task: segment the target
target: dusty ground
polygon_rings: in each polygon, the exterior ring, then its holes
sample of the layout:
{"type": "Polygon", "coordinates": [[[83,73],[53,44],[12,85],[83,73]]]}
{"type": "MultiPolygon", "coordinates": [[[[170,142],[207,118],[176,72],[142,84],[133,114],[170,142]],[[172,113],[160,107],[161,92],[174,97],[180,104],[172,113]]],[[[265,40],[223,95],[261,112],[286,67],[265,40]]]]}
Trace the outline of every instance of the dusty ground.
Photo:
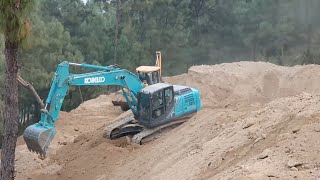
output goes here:
{"type": "Polygon", "coordinates": [[[51,154],[45,161],[40,160],[33,154],[27,151],[25,145],[18,146],[17,155],[17,179],[73,179],[77,180],[94,179],[100,180],[109,179],[232,179],[315,179],[320,177],[320,158],[319,154],[320,140],[320,66],[313,65],[289,67],[280,67],[269,63],[239,62],[240,63],[223,64],[212,66],[196,66],[191,68],[187,74],[166,78],[167,82],[195,87],[201,91],[203,109],[187,122],[171,131],[161,134],[160,138],[141,146],[128,144],[126,139],[111,141],[103,138],[103,130],[105,126],[115,120],[121,113],[120,108],[116,108],[111,105],[112,96],[101,96],[96,99],[85,102],[77,109],[69,113],[62,113],[57,126],[59,132],[50,150],[51,154]]]}

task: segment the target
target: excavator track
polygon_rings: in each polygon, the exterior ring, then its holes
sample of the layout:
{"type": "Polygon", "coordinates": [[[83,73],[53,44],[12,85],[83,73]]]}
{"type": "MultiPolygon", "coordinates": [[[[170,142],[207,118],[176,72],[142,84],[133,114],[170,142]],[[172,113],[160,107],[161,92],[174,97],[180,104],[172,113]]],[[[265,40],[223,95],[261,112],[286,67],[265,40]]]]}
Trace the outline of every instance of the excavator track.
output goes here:
{"type": "Polygon", "coordinates": [[[131,121],[133,125],[135,120],[133,114],[130,114],[125,117],[119,120],[118,120],[110,125],[109,125],[105,128],[105,132],[104,136],[109,139],[113,140],[114,139],[119,138],[119,137],[115,131],[122,128],[124,127],[122,126],[129,125],[131,121]]]}
{"type": "Polygon", "coordinates": [[[145,126],[139,125],[132,114],[129,114],[119,120],[116,121],[110,125],[109,125],[105,128],[105,132],[104,137],[105,137],[112,140],[117,139],[121,137],[129,135],[133,135],[131,142],[138,144],[141,145],[145,142],[143,140],[157,132],[161,131],[161,130],[175,125],[179,125],[187,121],[187,118],[176,120],[172,122],[153,128],[146,128],[145,126]]]}
{"type": "Polygon", "coordinates": [[[133,142],[137,144],[142,145],[144,143],[143,140],[144,139],[149,136],[150,136],[155,133],[162,130],[163,129],[171,126],[178,125],[179,125],[185,122],[186,121],[188,120],[186,119],[182,119],[178,120],[162,125],[158,127],[152,128],[153,129],[144,128],[144,130],[142,132],[138,133],[133,136],[132,141],[133,142]]]}

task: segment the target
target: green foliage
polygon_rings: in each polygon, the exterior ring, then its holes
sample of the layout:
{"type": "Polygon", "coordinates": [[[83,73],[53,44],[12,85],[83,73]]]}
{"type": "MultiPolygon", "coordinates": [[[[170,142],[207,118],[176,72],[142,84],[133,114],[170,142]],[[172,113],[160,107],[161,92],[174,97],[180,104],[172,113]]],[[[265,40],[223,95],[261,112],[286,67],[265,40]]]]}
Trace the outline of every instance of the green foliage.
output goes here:
{"type": "MultiPolygon", "coordinates": [[[[62,61],[82,62],[100,65],[112,65],[115,52],[115,26],[119,26],[117,54],[117,63],[122,67],[134,72],[136,67],[142,65],[153,65],[155,61],[155,51],[161,50],[163,57],[163,72],[164,76],[178,74],[186,72],[190,66],[200,64],[213,64],[243,60],[259,60],[268,61],[282,65],[290,65],[308,63],[320,63],[320,26],[319,15],[320,1],[314,0],[232,0],[228,1],[218,0],[159,0],[155,1],[147,0],[89,0],[85,3],[80,0],[39,0],[35,9],[27,20],[24,16],[15,20],[16,24],[10,24],[10,27],[18,27],[20,35],[12,39],[23,39],[23,21],[32,26],[32,34],[19,54],[21,61],[21,68],[20,72],[23,77],[34,84],[35,88],[39,91],[42,98],[46,98],[49,89],[52,76],[58,64],[62,61]],[[116,13],[120,16],[117,23],[116,13]]],[[[72,87],[64,104],[64,109],[69,110],[77,106],[82,100],[78,87],[72,87]]],[[[101,87],[82,87],[81,90],[84,100],[95,97],[99,94],[109,92],[109,88],[101,87]]],[[[15,18],[6,8],[0,15],[0,25],[2,29],[9,26],[7,19],[15,18]]],[[[33,103],[33,99],[28,92],[21,89],[20,99],[24,102],[33,103]]],[[[1,1],[0,6],[4,4],[10,1],[1,1]]],[[[78,69],[71,69],[75,72],[83,72],[78,69]]],[[[25,4],[27,1],[21,0],[25,4]]]]}
{"type": "Polygon", "coordinates": [[[29,20],[27,19],[26,14],[29,13],[34,6],[35,5],[35,1],[29,0],[20,0],[16,2],[17,1],[7,0],[3,0],[1,1],[0,2],[0,32],[3,32],[6,36],[8,38],[12,41],[16,41],[19,42],[23,40],[27,37],[31,30],[31,25],[29,20]]]}

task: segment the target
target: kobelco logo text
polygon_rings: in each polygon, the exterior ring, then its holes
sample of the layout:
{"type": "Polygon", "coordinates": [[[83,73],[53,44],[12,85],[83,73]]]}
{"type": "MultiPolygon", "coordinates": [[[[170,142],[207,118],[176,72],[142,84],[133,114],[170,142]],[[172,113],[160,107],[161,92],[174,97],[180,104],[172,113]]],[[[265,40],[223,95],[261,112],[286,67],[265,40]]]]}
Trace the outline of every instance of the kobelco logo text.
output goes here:
{"type": "Polygon", "coordinates": [[[87,84],[100,83],[105,82],[105,77],[94,77],[90,78],[86,78],[84,79],[84,83],[87,84]]]}

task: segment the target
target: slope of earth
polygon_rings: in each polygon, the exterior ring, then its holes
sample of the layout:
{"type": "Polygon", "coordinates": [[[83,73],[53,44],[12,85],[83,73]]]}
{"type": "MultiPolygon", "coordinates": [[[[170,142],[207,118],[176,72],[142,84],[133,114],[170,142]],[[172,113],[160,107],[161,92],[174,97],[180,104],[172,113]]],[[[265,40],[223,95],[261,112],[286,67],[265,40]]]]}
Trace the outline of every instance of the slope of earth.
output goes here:
{"type": "Polygon", "coordinates": [[[83,103],[76,109],[68,113],[64,112],[61,112],[58,119],[56,127],[57,131],[57,135],[52,142],[49,149],[49,157],[44,160],[39,159],[37,154],[29,152],[25,144],[20,142],[24,142],[22,137],[19,137],[17,145],[16,156],[16,163],[17,179],[24,179],[31,178],[31,174],[41,173],[44,174],[49,174],[58,170],[62,168],[62,166],[55,164],[48,164],[50,157],[55,154],[58,149],[65,146],[69,143],[74,141],[74,139],[80,135],[95,131],[99,128],[115,118],[123,112],[119,108],[112,105],[111,100],[117,98],[116,95],[102,95],[97,98],[87,101],[83,103]]]}
{"type": "Polygon", "coordinates": [[[113,174],[117,174],[110,179],[235,179],[237,176],[240,179],[251,178],[256,179],[269,178],[292,179],[296,177],[299,179],[308,179],[316,177],[320,175],[318,168],[320,159],[318,155],[320,143],[319,140],[319,103],[320,97],[309,94],[302,94],[297,96],[279,99],[271,102],[256,110],[248,111],[245,109],[239,110],[213,109],[205,109],[187,123],[184,124],[173,132],[149,145],[135,153],[131,153],[126,162],[121,166],[114,170],[113,174]]]}
{"type": "MultiPolygon", "coordinates": [[[[281,67],[269,63],[257,62],[239,62],[209,66],[195,66],[189,69],[188,73],[173,77],[164,78],[167,82],[195,87],[201,91],[203,109],[186,123],[168,132],[160,134],[160,138],[141,146],[136,146],[126,142],[126,138],[115,141],[110,141],[103,138],[104,125],[114,121],[114,117],[109,117],[92,131],[85,132],[57,150],[46,162],[41,169],[33,174],[32,179],[175,179],[314,179],[319,177],[320,160],[319,151],[320,143],[319,139],[320,131],[320,84],[318,80],[320,76],[320,66],[313,65],[289,67],[281,67]]],[[[78,135],[74,129],[75,124],[65,125],[65,129],[74,137],[78,135]]],[[[79,117],[85,117],[89,118],[90,114],[84,102],[82,111],[79,111],[79,117]]],[[[92,125],[85,120],[82,126],[87,127],[92,125]]],[[[96,102],[95,108],[102,109],[96,102]]],[[[70,118],[68,113],[65,118],[70,118]]]]}
{"type": "Polygon", "coordinates": [[[260,62],[251,62],[243,61],[245,62],[229,63],[211,66],[208,65],[196,66],[190,68],[187,74],[184,74],[173,77],[167,78],[165,80],[173,84],[181,84],[191,86],[199,89],[202,95],[203,103],[203,107],[213,107],[211,108],[230,106],[240,106],[253,104],[260,105],[280,97],[284,97],[298,94],[302,92],[320,93],[320,83],[317,79],[320,77],[319,66],[313,65],[289,67],[278,66],[270,63],[260,62]]]}

